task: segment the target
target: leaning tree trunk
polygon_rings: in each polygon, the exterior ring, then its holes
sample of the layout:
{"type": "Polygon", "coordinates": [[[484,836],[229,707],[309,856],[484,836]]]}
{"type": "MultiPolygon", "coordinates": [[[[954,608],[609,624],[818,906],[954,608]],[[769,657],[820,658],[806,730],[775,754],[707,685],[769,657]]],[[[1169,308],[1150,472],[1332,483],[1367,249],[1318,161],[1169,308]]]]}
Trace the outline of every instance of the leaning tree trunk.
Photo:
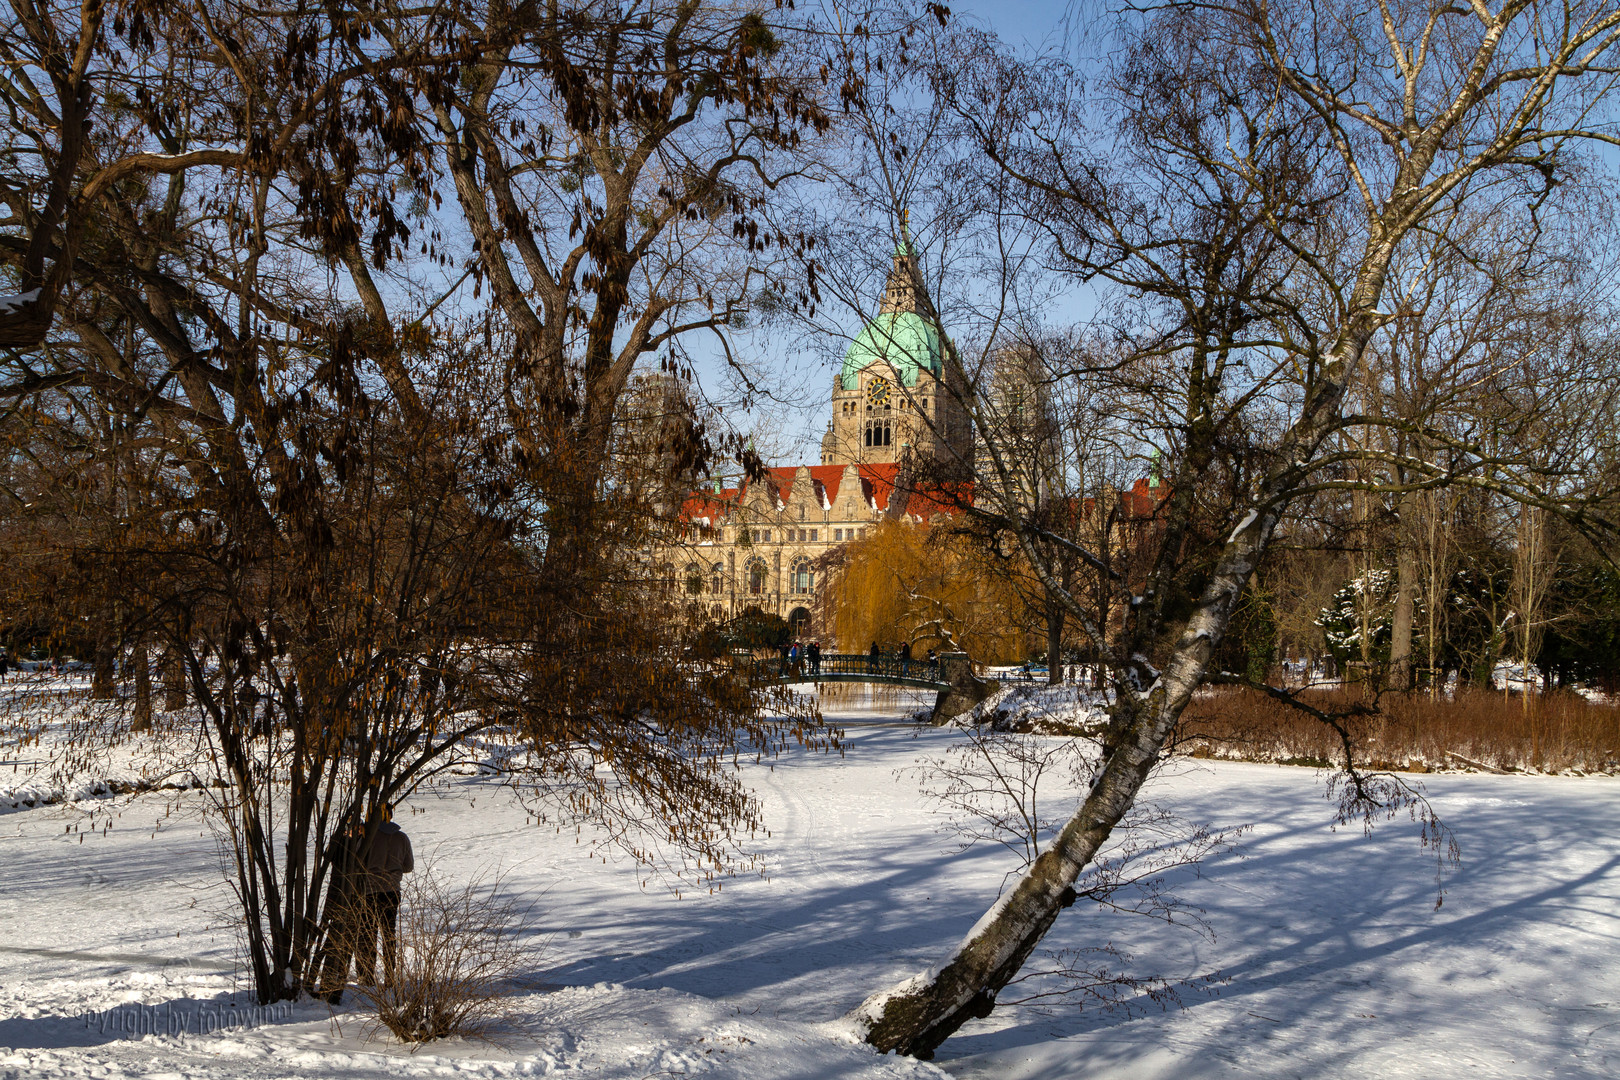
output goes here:
{"type": "MultiPolygon", "coordinates": [[[[1228,537],[1209,581],[1178,640],[1166,669],[1138,694],[1121,693],[1115,708],[1118,734],[1105,746],[1105,760],[1088,797],[1008,894],[986,913],[943,964],[869,997],[849,1015],[876,1049],[925,1057],[968,1020],[989,1015],[999,991],[1013,979],[1063,909],[1076,900],[1075,884],[1132,805],[1194,690],[1204,681],[1209,663],[1230,622],[1234,608],[1266,549],[1288,501],[1304,482],[1316,452],[1341,410],[1347,373],[1358,361],[1375,326],[1373,314],[1382,281],[1382,273],[1363,275],[1356,292],[1362,317],[1352,319],[1332,360],[1323,367],[1320,383],[1306,398],[1300,416],[1278,449],[1279,466],[1261,484],[1254,503],[1228,537]]],[[[1387,265],[1387,246],[1377,266],[1387,265]]]]}
{"type": "Polygon", "coordinates": [[[1203,682],[1209,662],[1229,623],[1233,609],[1268,543],[1280,513],[1280,502],[1260,512],[1251,511],[1229,541],[1211,581],[1181,637],[1167,670],[1142,695],[1121,695],[1122,733],[1110,750],[1089,796],[1013,889],[969,934],[941,967],[868,998],[850,1016],[865,1029],[865,1040],[883,1052],[895,1051],[925,1058],[968,1019],[989,1015],[998,992],[1014,978],[1061,911],[1077,899],[1073,885],[1127,813],[1193,691],[1203,682]]]}

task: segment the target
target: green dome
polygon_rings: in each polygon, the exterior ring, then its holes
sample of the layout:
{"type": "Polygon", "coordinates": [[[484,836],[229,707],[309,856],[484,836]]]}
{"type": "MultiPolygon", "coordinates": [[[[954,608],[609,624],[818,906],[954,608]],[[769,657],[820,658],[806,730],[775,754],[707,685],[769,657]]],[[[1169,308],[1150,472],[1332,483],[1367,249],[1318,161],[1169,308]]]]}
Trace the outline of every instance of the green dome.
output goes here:
{"type": "Polygon", "coordinates": [[[911,387],[917,384],[919,368],[925,367],[937,377],[942,373],[940,337],[933,324],[914,312],[894,312],[880,315],[869,323],[848,349],[842,369],[840,384],[844,390],[858,389],[858,373],[874,361],[885,360],[893,367],[901,385],[911,387]]]}

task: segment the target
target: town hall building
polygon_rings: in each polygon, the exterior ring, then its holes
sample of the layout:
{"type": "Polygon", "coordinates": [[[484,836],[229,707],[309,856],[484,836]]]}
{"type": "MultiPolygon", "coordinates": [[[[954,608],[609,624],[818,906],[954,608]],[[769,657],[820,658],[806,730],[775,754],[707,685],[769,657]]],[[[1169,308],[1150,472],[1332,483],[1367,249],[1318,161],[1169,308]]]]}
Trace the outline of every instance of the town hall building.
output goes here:
{"type": "Polygon", "coordinates": [[[830,419],[821,443],[819,464],[772,468],[760,482],[699,492],[686,499],[680,514],[683,537],[656,556],[661,570],[688,601],[719,620],[732,617],[753,606],[785,618],[800,635],[826,636],[828,630],[812,626],[813,601],[819,586],[816,559],[838,545],[860,539],[883,518],[926,520],[944,507],[910,488],[907,479],[920,466],[971,461],[974,429],[962,402],[966,388],[950,384],[943,361],[940,335],[917,291],[913,255],[904,247],[895,253],[878,313],[853,340],[832,386],[830,419]]]}

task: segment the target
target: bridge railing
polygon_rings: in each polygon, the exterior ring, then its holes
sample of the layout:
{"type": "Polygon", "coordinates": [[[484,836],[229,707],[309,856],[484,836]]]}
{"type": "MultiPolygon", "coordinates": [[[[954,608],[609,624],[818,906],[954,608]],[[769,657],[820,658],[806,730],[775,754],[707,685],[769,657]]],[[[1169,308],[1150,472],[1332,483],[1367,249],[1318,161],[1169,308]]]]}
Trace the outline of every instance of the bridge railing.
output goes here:
{"type": "Polygon", "coordinates": [[[868,654],[823,654],[816,663],[803,656],[793,662],[780,657],[754,658],[749,669],[749,677],[752,682],[815,681],[817,677],[834,675],[867,677],[879,680],[905,680],[935,683],[941,683],[940,666],[938,660],[910,659],[888,655],[872,656],[868,654]]]}

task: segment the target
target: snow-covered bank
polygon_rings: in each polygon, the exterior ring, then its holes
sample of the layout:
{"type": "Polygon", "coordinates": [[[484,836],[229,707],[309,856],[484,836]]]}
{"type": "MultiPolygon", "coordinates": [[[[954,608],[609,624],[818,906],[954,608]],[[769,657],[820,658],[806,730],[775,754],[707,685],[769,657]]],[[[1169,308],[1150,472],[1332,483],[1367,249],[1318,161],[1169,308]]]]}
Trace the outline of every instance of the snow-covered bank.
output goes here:
{"type": "MultiPolygon", "coordinates": [[[[574,836],[536,827],[489,781],[467,777],[419,798],[400,816],[422,860],[466,878],[498,861],[511,885],[539,898],[535,975],[548,988],[524,1000],[534,1026],[505,1045],[432,1045],[416,1054],[364,1039],[354,1018],[335,1031],[324,1007],[303,1005],[228,1028],[217,1018],[251,1003],[231,977],[234,947],[214,846],[197,817],[163,807],[196,794],[99,803],[97,830],[65,831],[86,818],[67,805],[0,817],[0,1048],[0,1076],[569,1075],[613,1078],[693,1074],[762,1078],[939,1076],[935,1066],[875,1057],[842,1037],[835,1019],[869,993],[938,959],[993,900],[1009,860],[988,847],[957,854],[917,791],[911,766],[962,734],[863,723],[884,717],[850,711],[846,756],[795,756],[752,774],[766,803],[771,874],[676,900],[630,865],[594,860],[574,836]]],[[[1407,821],[1335,831],[1319,777],[1309,769],[1187,761],[1153,784],[1153,799],[1213,827],[1253,824],[1239,855],[1221,856],[1175,882],[1212,924],[1215,941],[1144,920],[1075,907],[1058,923],[1051,944],[1075,949],[1110,941],[1133,955],[1132,970],[1179,980],[1220,974],[1214,992],[1184,992],[1185,1008],[1096,1015],[1059,1003],[1046,1010],[1002,1009],[944,1045],[937,1066],[962,1077],[1511,1076],[1607,1077],[1620,1070],[1620,961],[1612,944],[1620,932],[1620,785],[1615,780],[1447,775],[1423,778],[1463,848],[1463,865],[1447,876],[1444,905],[1435,910],[1435,865],[1407,821]]]]}
{"type": "MultiPolygon", "coordinates": [[[[944,1076],[938,1069],[911,1060],[883,1059],[826,1025],[756,1020],[724,1003],[669,989],[640,990],[602,983],[592,987],[565,987],[519,999],[515,1005],[529,1016],[530,1029],[509,1034],[497,1044],[451,1040],[415,1051],[372,1038],[363,1018],[307,1003],[258,1010],[231,1005],[224,994],[208,1000],[185,998],[158,1006],[129,1005],[80,1015],[0,1020],[0,1046],[12,1039],[19,1045],[0,1052],[0,1075],[22,1078],[145,1076],[149,1078],[327,1076],[362,1077],[491,1077],[567,1075],[633,1080],[649,1076],[774,1077],[814,1080],[849,1077],[888,1080],[944,1076]]],[[[149,981],[144,988],[163,992],[163,985],[149,981]]],[[[183,992],[190,987],[173,984],[168,992],[183,992]]]]}

